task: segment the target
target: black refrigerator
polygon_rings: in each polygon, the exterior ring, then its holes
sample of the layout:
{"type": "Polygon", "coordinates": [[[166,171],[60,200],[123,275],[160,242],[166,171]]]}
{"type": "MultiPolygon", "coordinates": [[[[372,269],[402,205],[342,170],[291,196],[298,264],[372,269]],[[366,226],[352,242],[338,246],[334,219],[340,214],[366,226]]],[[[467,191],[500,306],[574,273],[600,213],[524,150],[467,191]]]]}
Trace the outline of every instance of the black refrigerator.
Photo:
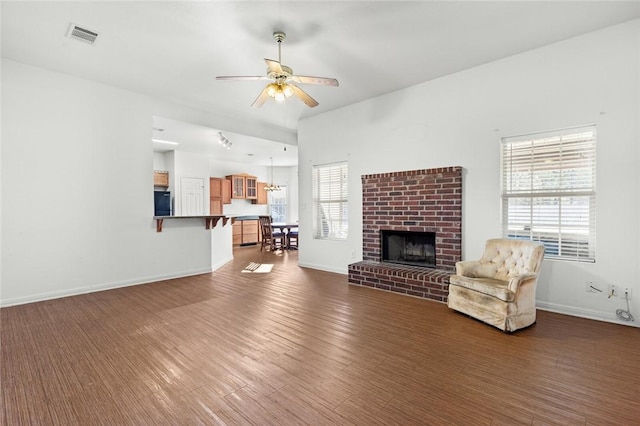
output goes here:
{"type": "Polygon", "coordinates": [[[154,216],[171,216],[171,195],[169,191],[154,191],[154,216]]]}

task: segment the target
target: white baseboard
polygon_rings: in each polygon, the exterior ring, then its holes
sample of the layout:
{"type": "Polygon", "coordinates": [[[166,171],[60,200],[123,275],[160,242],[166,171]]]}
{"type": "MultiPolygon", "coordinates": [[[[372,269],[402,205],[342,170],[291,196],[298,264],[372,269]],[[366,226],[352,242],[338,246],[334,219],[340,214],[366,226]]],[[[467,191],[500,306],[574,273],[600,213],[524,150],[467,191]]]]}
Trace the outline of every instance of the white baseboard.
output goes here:
{"type": "Polygon", "coordinates": [[[91,286],[84,286],[82,287],[78,287],[71,289],[67,289],[59,291],[46,292],[28,296],[9,299],[4,299],[0,300],[0,307],[6,307],[25,304],[60,298],[88,293],[98,290],[92,290],[91,286]]]}
{"type": "MultiPolygon", "coordinates": [[[[538,309],[557,313],[567,315],[590,319],[636,327],[640,327],[640,318],[636,318],[635,321],[625,321],[618,319],[614,312],[609,313],[582,308],[573,306],[557,304],[549,302],[536,301],[536,306],[538,309]]],[[[347,275],[344,271],[326,267],[325,265],[321,265],[309,263],[299,262],[299,266],[330,272],[347,275]]]]}
{"type": "Polygon", "coordinates": [[[343,275],[347,275],[349,273],[341,269],[340,270],[322,265],[300,262],[299,260],[298,265],[298,266],[303,267],[320,270],[323,271],[335,273],[343,275]]]}
{"type": "Polygon", "coordinates": [[[537,309],[573,316],[589,319],[636,327],[640,327],[640,318],[636,318],[635,321],[625,321],[618,319],[614,312],[610,313],[577,307],[546,302],[536,301],[536,307],[537,309]]]}
{"type": "Polygon", "coordinates": [[[41,293],[34,295],[9,299],[4,299],[0,300],[0,307],[6,307],[55,299],[60,298],[101,291],[136,285],[144,284],[177,278],[208,273],[212,272],[213,268],[202,268],[198,269],[183,271],[179,273],[158,275],[154,276],[142,277],[135,279],[106,283],[96,284],[58,291],[41,293]]]}
{"type": "MultiPolygon", "coordinates": [[[[0,300],[0,307],[6,307],[54,299],[112,289],[155,282],[182,277],[211,273],[234,258],[230,257],[217,263],[210,268],[205,268],[183,271],[178,273],[141,277],[136,279],[91,285],[58,291],[48,292],[30,296],[0,300]]],[[[634,321],[622,321],[613,313],[599,311],[548,302],[536,301],[537,309],[568,315],[640,328],[640,317],[634,321]]],[[[321,265],[310,263],[299,262],[299,266],[344,275],[348,275],[343,271],[321,265]]]]}
{"type": "Polygon", "coordinates": [[[231,256],[220,261],[215,264],[212,265],[211,270],[212,272],[215,271],[226,264],[228,262],[233,260],[233,256],[231,256]]]}

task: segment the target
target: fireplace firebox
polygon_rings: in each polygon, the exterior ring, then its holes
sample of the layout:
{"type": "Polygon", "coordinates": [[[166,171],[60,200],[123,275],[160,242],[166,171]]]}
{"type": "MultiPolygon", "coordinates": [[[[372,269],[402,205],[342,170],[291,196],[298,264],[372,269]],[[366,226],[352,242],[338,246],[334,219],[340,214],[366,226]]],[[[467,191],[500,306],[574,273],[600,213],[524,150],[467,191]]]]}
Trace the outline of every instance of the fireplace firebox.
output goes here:
{"type": "Polygon", "coordinates": [[[388,230],[381,230],[381,242],[382,262],[402,264],[416,266],[435,268],[436,264],[435,249],[435,232],[419,232],[388,230]]]}

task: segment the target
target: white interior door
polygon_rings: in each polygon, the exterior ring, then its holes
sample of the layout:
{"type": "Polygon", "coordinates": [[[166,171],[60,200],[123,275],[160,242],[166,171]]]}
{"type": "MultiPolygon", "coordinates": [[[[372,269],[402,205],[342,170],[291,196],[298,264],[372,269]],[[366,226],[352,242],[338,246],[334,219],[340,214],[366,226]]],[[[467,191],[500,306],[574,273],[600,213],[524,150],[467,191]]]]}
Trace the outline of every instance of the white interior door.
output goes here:
{"type": "Polygon", "coordinates": [[[204,215],[204,179],[200,178],[189,178],[183,177],[181,180],[181,215],[186,216],[193,216],[204,215]]]}

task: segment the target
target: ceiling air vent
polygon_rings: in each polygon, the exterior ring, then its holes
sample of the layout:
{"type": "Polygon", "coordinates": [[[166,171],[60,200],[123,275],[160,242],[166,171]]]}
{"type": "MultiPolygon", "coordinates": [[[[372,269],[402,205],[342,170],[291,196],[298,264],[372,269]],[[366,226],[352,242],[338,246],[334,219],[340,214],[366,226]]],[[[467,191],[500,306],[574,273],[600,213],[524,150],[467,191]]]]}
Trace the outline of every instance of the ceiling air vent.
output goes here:
{"type": "Polygon", "coordinates": [[[81,27],[77,25],[72,23],[70,25],[67,33],[67,37],[85,42],[94,45],[99,33],[81,27]]]}

